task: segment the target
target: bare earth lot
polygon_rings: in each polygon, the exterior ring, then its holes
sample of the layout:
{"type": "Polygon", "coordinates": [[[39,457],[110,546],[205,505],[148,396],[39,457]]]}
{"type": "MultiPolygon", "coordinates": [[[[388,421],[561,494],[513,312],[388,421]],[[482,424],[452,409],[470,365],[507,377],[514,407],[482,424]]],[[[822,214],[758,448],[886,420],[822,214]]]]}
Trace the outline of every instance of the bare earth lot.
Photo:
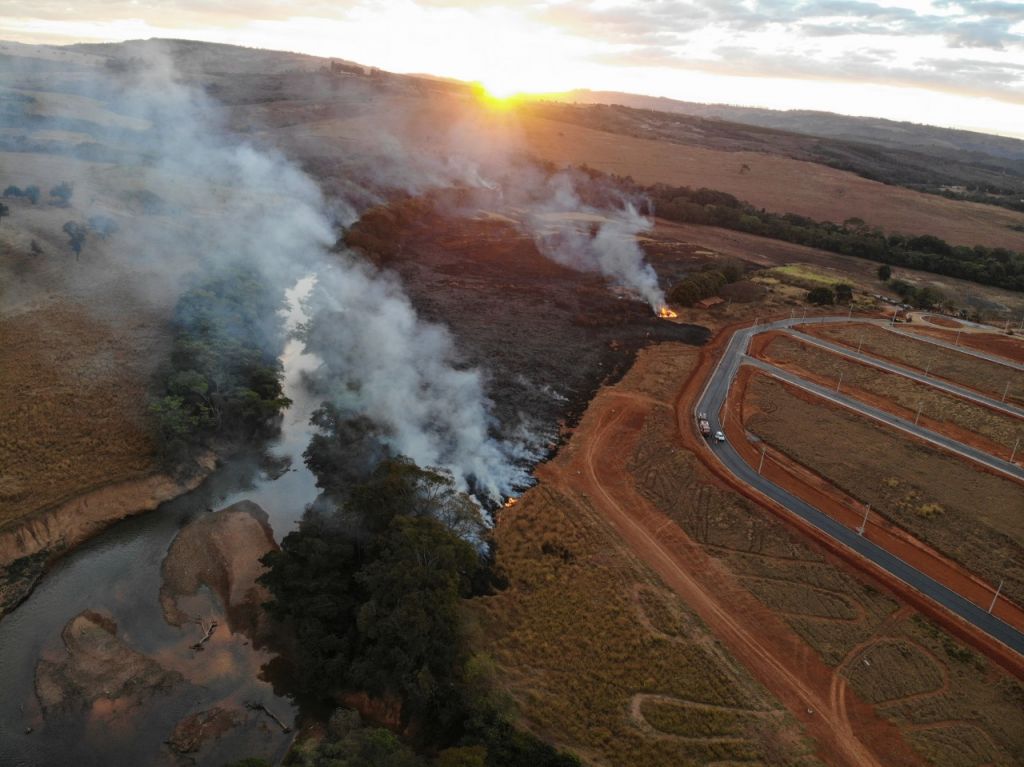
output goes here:
{"type": "Polygon", "coordinates": [[[835,408],[762,375],[755,375],[748,390],[747,426],[754,434],[862,503],[870,503],[872,510],[991,583],[1005,579],[1004,593],[1019,604],[1024,598],[1024,491],[1019,483],[978,470],[966,462],[840,408],[835,408]]]}
{"type": "Polygon", "coordinates": [[[820,337],[856,348],[862,343],[862,351],[910,367],[918,369],[1000,399],[1007,390],[1007,401],[1024,403],[1024,373],[1002,365],[901,335],[875,326],[858,324],[812,325],[797,328],[820,337]]]}

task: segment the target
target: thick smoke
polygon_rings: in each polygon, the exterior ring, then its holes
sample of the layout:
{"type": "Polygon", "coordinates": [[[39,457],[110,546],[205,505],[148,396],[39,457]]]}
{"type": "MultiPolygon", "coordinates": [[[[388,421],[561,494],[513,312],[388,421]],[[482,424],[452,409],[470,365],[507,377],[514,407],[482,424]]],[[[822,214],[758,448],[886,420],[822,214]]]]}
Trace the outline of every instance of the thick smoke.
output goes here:
{"type": "Polygon", "coordinates": [[[540,250],[545,256],[563,265],[582,271],[599,272],[621,287],[634,291],[656,311],[665,306],[665,296],[659,285],[657,275],[646,259],[637,242],[637,235],[650,229],[652,225],[650,220],[640,215],[632,201],[622,200],[621,207],[596,208],[583,202],[569,173],[560,172],[553,175],[547,183],[548,197],[535,205],[528,215],[526,223],[540,250]]]}
{"type": "MultiPolygon", "coordinates": [[[[330,368],[322,377],[330,397],[350,415],[367,417],[379,427],[380,438],[393,452],[408,456],[421,465],[449,470],[460,487],[497,501],[528,483],[520,466],[529,451],[521,444],[501,441],[492,434],[495,426],[481,371],[459,367],[453,340],[444,328],[420,320],[398,281],[348,252],[334,253],[338,225],[351,224],[358,216],[356,203],[334,197],[326,201],[315,182],[280,153],[250,144],[230,134],[217,119],[222,110],[201,92],[180,82],[165,58],[152,57],[130,74],[113,77],[101,71],[90,86],[76,85],[79,94],[96,96],[113,111],[149,126],[120,141],[143,161],[140,169],[143,187],[166,203],[169,215],[135,218],[142,230],[135,235],[145,243],[138,259],[162,274],[149,287],[167,292],[167,301],[190,269],[212,270],[239,260],[259,268],[270,283],[285,288],[314,273],[317,283],[310,306],[322,337],[330,368]]],[[[484,185],[471,158],[432,156],[410,163],[403,147],[382,147],[392,160],[378,186],[417,191],[454,182],[484,185]]]]}

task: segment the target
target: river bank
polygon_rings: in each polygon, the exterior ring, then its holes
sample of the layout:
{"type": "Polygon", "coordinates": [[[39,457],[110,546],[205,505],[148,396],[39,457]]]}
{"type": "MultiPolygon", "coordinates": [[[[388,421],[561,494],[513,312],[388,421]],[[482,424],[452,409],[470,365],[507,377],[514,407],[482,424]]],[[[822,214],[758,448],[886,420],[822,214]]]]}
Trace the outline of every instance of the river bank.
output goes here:
{"type": "Polygon", "coordinates": [[[9,524],[0,530],[0,620],[27,598],[46,570],[62,557],[119,521],[153,510],[165,503],[194,490],[215,470],[219,460],[213,452],[205,452],[196,459],[182,479],[163,473],[113,484],[88,492],[52,508],[46,509],[9,524]]]}

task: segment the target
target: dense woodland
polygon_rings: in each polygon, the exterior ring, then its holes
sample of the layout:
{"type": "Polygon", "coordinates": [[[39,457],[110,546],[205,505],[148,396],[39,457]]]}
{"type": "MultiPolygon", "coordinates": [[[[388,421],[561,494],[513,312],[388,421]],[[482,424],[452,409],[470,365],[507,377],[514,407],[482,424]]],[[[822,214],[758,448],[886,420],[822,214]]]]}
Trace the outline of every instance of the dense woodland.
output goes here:
{"type": "Polygon", "coordinates": [[[580,763],[511,725],[511,705],[494,683],[495,672],[488,657],[472,653],[461,605],[463,599],[488,593],[497,580],[482,553],[485,529],[478,505],[456,489],[449,475],[419,467],[401,456],[387,457],[358,479],[350,459],[354,445],[365,444],[364,423],[342,419],[337,410],[324,406],[314,419],[321,431],[304,455],[328,501],[308,511],[298,530],[285,537],[281,549],[263,558],[268,571],[261,579],[274,596],[266,607],[291,635],[288,652],[300,695],[334,706],[344,692],[365,693],[399,714],[387,725],[404,734],[401,740],[389,731],[360,725],[358,717],[340,709],[331,719],[328,738],[296,747],[289,764],[338,767],[457,765],[464,767],[570,767],[580,763]]]}

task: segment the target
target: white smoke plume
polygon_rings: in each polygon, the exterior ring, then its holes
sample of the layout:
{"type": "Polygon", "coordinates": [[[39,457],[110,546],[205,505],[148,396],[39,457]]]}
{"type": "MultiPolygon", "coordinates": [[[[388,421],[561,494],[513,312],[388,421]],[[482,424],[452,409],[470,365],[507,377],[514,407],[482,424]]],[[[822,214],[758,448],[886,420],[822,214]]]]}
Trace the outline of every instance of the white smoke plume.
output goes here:
{"type": "Polygon", "coordinates": [[[542,253],[547,257],[565,266],[582,271],[600,272],[617,285],[633,291],[649,304],[655,312],[665,306],[665,296],[659,285],[657,275],[646,259],[637,241],[637,235],[650,229],[653,224],[648,218],[641,216],[632,202],[623,199],[620,207],[594,207],[583,202],[574,185],[572,176],[564,171],[552,175],[547,184],[548,197],[534,204],[527,217],[526,224],[542,253]]]}
{"type": "MultiPolygon", "coordinates": [[[[98,66],[93,83],[76,82],[77,94],[102,102],[114,113],[132,118],[146,129],[103,136],[103,142],[129,155],[131,164],[118,167],[119,178],[141,178],[142,187],[168,204],[165,214],[124,216],[123,206],[93,178],[77,179],[92,204],[122,217],[123,236],[139,242],[134,270],[151,272],[142,291],[163,293],[163,304],[173,302],[188,272],[240,261],[259,268],[271,284],[286,288],[312,272],[318,281],[311,307],[331,316],[330,396],[351,415],[367,417],[380,427],[381,438],[392,450],[426,466],[450,471],[458,486],[497,502],[529,483],[521,465],[530,452],[522,443],[498,440],[482,371],[460,367],[453,339],[443,327],[421,321],[398,281],[348,252],[330,252],[337,240],[336,225],[350,224],[358,218],[357,204],[336,196],[326,200],[315,182],[280,152],[256,146],[228,132],[219,120],[223,110],[197,89],[182,83],[167,59],[149,50],[146,62],[128,74],[113,75],[98,66]]],[[[485,185],[472,158],[430,155],[413,162],[412,153],[384,141],[380,151],[392,158],[377,186],[414,192],[455,182],[485,185]]]]}

